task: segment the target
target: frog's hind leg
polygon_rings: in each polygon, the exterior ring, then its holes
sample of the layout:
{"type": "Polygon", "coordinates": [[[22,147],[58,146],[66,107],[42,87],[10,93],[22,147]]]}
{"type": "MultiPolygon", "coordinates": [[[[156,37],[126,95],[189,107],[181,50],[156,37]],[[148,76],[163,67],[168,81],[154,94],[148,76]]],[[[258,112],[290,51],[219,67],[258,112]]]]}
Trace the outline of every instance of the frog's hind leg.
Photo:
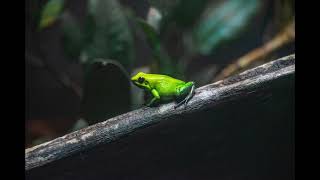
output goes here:
{"type": "Polygon", "coordinates": [[[193,97],[195,88],[194,82],[189,82],[184,86],[179,89],[178,95],[184,97],[184,99],[178,103],[175,107],[176,108],[183,104],[187,105],[188,101],[193,97]]]}
{"type": "Polygon", "coordinates": [[[191,89],[186,98],[185,99],[185,105],[187,105],[188,101],[192,98],[195,93],[194,90],[195,90],[195,86],[193,82],[191,83],[193,83],[191,87],[191,89]]]}
{"type": "Polygon", "coordinates": [[[159,102],[160,100],[160,96],[158,92],[154,89],[153,90],[152,88],[151,93],[153,96],[153,98],[145,105],[149,106],[152,106],[159,102]]]}

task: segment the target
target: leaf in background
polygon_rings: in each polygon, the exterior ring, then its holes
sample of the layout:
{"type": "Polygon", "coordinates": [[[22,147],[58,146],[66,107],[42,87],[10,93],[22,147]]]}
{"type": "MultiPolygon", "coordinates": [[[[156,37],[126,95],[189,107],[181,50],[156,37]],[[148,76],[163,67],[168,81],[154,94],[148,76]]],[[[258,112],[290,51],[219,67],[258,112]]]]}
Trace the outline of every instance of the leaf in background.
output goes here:
{"type": "Polygon", "coordinates": [[[266,42],[270,41],[273,37],[281,31],[292,21],[294,21],[295,13],[295,5],[294,1],[290,0],[278,0],[273,3],[273,8],[272,17],[269,21],[265,31],[263,35],[263,41],[266,42]]]}
{"type": "Polygon", "coordinates": [[[214,3],[209,6],[204,13],[204,14],[194,31],[193,38],[194,46],[190,48],[199,52],[204,55],[210,54],[216,48],[226,41],[229,41],[236,37],[240,34],[244,32],[249,25],[251,20],[259,11],[261,6],[263,2],[259,0],[232,0],[228,1],[224,1],[218,4],[214,3]]]}
{"type": "Polygon", "coordinates": [[[171,15],[169,15],[169,19],[166,20],[168,21],[174,21],[181,27],[187,28],[191,27],[200,16],[207,4],[208,0],[190,0],[186,1],[180,1],[175,8],[171,13],[171,15]]]}
{"type": "Polygon", "coordinates": [[[189,1],[181,0],[149,0],[149,3],[154,7],[159,10],[163,17],[160,26],[161,37],[163,33],[168,33],[168,29],[172,23],[178,25],[179,27],[186,28],[190,28],[200,16],[202,12],[205,8],[209,0],[187,0],[189,1]]]}
{"type": "Polygon", "coordinates": [[[165,16],[167,16],[175,7],[181,0],[149,0],[150,5],[157,8],[158,10],[159,8],[160,13],[164,15],[165,16]]]}
{"type": "Polygon", "coordinates": [[[160,45],[160,39],[159,35],[156,31],[152,26],[142,19],[138,18],[136,18],[137,22],[142,29],[146,36],[147,41],[153,50],[154,49],[159,49],[160,45]]]}
{"type": "Polygon", "coordinates": [[[149,3],[161,11],[162,17],[160,24],[159,36],[160,36],[162,43],[162,50],[166,50],[167,57],[171,57],[171,62],[175,66],[174,70],[177,78],[184,78],[186,69],[186,59],[191,59],[193,55],[193,52],[190,52],[185,49],[184,35],[188,32],[193,28],[197,21],[201,16],[203,11],[210,0],[187,0],[189,1],[178,0],[170,2],[158,0],[154,0],[149,3]]]}
{"type": "Polygon", "coordinates": [[[158,33],[160,29],[160,25],[162,17],[161,13],[155,8],[154,7],[150,7],[147,15],[147,23],[151,26],[152,26],[158,33]]]}
{"type": "Polygon", "coordinates": [[[63,43],[65,50],[66,54],[70,56],[73,60],[78,61],[79,59],[80,54],[85,44],[84,40],[84,36],[82,32],[81,28],[77,23],[73,17],[68,13],[64,13],[61,17],[62,27],[63,36],[64,44],[63,43]]]}
{"type": "Polygon", "coordinates": [[[64,4],[64,0],[49,0],[45,5],[42,10],[40,19],[39,28],[40,29],[41,29],[45,28],[53,24],[57,19],[62,11],[64,4]]]}
{"type": "Polygon", "coordinates": [[[274,2],[274,15],[273,20],[276,25],[279,28],[278,31],[285,27],[288,23],[294,19],[295,13],[295,5],[294,1],[290,0],[279,0],[274,2]]]}
{"type": "Polygon", "coordinates": [[[91,60],[95,58],[115,59],[126,68],[126,70],[130,71],[132,62],[134,57],[133,37],[132,37],[126,16],[125,15],[122,10],[122,8],[117,0],[89,0],[89,16],[88,18],[90,27],[86,27],[86,39],[91,39],[91,43],[87,46],[82,54],[82,57],[85,57],[83,61],[91,60]]]}
{"type": "Polygon", "coordinates": [[[94,59],[88,66],[85,73],[84,94],[82,104],[82,111],[84,119],[91,125],[98,122],[103,121],[114,116],[121,114],[130,110],[130,81],[127,73],[121,64],[117,62],[111,60],[103,59],[94,59]]]}
{"type": "Polygon", "coordinates": [[[174,62],[164,50],[161,45],[160,39],[159,35],[154,28],[145,21],[141,19],[137,18],[137,22],[144,32],[146,36],[147,41],[149,44],[152,50],[152,54],[155,61],[156,61],[156,65],[155,69],[156,73],[164,74],[176,77],[181,77],[181,73],[174,62]]]}

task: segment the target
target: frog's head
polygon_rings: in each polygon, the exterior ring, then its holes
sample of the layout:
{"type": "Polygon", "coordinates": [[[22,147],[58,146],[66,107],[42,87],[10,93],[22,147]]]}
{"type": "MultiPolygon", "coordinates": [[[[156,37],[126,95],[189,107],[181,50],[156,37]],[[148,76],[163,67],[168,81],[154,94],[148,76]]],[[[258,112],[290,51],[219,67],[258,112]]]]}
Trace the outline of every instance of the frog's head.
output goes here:
{"type": "Polygon", "coordinates": [[[133,83],[134,84],[139,87],[145,89],[149,89],[149,83],[146,77],[146,74],[142,72],[137,73],[135,76],[134,75],[131,79],[131,80],[133,83]]]}

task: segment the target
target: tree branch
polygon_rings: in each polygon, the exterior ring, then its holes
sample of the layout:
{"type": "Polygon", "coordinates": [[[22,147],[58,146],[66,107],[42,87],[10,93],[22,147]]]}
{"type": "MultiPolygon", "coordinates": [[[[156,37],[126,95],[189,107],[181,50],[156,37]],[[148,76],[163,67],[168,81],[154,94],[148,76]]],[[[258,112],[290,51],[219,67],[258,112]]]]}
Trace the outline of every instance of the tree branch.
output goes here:
{"type": "Polygon", "coordinates": [[[196,112],[202,110],[242,97],[244,97],[264,87],[267,83],[285,76],[294,74],[295,70],[295,55],[293,54],[244,72],[240,74],[221,81],[198,88],[195,92],[195,96],[191,99],[186,107],[182,106],[174,110],[174,102],[151,108],[146,107],[129,112],[74,132],[53,140],[25,150],[25,169],[28,170],[71,155],[75,153],[84,151],[97,145],[110,142],[115,140],[122,136],[134,131],[139,128],[159,122],[180,114],[186,114],[196,112]]]}
{"type": "Polygon", "coordinates": [[[213,82],[219,80],[223,79],[252,64],[253,62],[261,60],[271,54],[275,52],[282,47],[290,43],[295,40],[295,23],[296,22],[292,21],[280,32],[272,39],[262,46],[255,49],[246,54],[238,59],[233,63],[224,68],[214,79],[213,82]]]}

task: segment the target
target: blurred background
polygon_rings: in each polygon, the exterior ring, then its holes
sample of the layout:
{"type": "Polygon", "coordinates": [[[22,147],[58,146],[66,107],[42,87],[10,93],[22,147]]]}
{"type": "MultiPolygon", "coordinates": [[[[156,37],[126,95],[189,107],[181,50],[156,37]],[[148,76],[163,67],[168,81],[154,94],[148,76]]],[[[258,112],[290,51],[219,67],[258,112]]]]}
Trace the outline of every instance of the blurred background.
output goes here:
{"type": "Polygon", "coordinates": [[[133,86],[129,81],[129,77],[140,71],[151,73],[166,74],[187,81],[195,81],[197,87],[214,82],[275,59],[295,52],[295,2],[291,0],[187,0],[134,0],[26,0],[25,18],[25,71],[26,85],[25,89],[26,101],[25,109],[26,139],[25,148],[42,143],[73,131],[143,106],[147,97],[143,91],[133,86]]]}

